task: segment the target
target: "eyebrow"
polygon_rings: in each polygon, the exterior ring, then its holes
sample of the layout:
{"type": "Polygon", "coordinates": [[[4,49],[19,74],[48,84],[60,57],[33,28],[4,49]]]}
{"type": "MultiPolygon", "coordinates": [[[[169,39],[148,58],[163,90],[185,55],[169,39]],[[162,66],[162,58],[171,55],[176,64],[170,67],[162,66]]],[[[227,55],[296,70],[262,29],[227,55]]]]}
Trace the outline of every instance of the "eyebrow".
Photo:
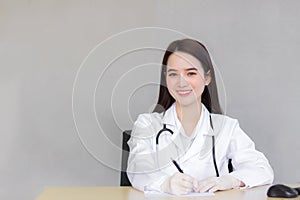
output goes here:
{"type": "MultiPolygon", "coordinates": [[[[194,67],[190,68],[185,69],[185,71],[190,71],[194,70],[198,71],[198,69],[194,67]]],[[[177,71],[179,70],[173,69],[168,69],[167,72],[177,71]]]]}

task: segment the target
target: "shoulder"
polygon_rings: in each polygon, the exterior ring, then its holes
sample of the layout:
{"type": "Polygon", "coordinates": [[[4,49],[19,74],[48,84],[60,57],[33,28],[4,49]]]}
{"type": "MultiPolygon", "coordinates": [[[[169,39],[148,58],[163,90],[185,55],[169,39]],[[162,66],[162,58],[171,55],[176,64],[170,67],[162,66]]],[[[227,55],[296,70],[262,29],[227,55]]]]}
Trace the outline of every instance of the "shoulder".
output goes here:
{"type": "Polygon", "coordinates": [[[134,125],[139,127],[142,128],[150,126],[158,122],[161,122],[163,115],[164,114],[160,113],[154,112],[156,113],[146,113],[138,115],[138,117],[134,124],[134,125]]]}
{"type": "Polygon", "coordinates": [[[238,122],[238,120],[234,118],[230,117],[226,115],[220,114],[211,114],[212,118],[212,120],[216,121],[217,122],[225,123],[230,124],[237,124],[238,122]]]}
{"type": "Polygon", "coordinates": [[[219,114],[211,114],[213,126],[215,127],[213,128],[220,131],[222,130],[226,131],[228,134],[228,132],[232,132],[237,126],[239,126],[238,120],[234,118],[225,115],[219,114]]]}
{"type": "Polygon", "coordinates": [[[160,127],[161,129],[162,125],[161,125],[163,114],[161,113],[143,113],[145,114],[140,114],[134,124],[132,131],[132,135],[147,136],[151,136],[155,134],[160,127]]]}

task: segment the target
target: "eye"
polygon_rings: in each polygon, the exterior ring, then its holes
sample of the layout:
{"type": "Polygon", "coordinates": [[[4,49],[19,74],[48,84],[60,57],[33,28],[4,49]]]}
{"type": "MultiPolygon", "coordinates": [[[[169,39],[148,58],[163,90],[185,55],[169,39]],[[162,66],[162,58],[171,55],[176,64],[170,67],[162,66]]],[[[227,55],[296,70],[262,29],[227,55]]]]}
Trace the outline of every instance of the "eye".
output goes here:
{"type": "Polygon", "coordinates": [[[187,76],[188,75],[189,76],[193,76],[197,75],[197,72],[188,72],[187,76]]]}
{"type": "Polygon", "coordinates": [[[175,73],[169,73],[168,76],[173,77],[177,76],[177,74],[175,73]]]}

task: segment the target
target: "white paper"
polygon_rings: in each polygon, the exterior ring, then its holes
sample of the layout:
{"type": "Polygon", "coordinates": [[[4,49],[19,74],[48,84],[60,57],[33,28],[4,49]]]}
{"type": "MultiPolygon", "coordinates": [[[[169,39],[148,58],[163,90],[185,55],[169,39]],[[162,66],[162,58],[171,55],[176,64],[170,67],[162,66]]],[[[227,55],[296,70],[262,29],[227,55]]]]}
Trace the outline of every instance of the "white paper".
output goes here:
{"type": "Polygon", "coordinates": [[[144,193],[145,197],[191,197],[208,196],[213,196],[216,194],[209,192],[199,193],[193,192],[183,195],[178,195],[180,196],[168,194],[167,193],[163,193],[156,191],[145,191],[144,193]]]}

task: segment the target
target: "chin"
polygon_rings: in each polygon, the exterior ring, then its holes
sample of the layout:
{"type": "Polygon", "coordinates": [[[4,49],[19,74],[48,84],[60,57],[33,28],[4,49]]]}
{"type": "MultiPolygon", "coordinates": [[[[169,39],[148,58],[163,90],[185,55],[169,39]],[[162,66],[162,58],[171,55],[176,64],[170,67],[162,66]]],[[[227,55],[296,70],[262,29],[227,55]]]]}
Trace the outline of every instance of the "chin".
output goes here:
{"type": "Polygon", "coordinates": [[[182,107],[188,107],[193,106],[197,107],[199,106],[199,102],[195,99],[188,99],[190,100],[186,99],[180,99],[176,100],[177,103],[178,104],[182,107]]]}

